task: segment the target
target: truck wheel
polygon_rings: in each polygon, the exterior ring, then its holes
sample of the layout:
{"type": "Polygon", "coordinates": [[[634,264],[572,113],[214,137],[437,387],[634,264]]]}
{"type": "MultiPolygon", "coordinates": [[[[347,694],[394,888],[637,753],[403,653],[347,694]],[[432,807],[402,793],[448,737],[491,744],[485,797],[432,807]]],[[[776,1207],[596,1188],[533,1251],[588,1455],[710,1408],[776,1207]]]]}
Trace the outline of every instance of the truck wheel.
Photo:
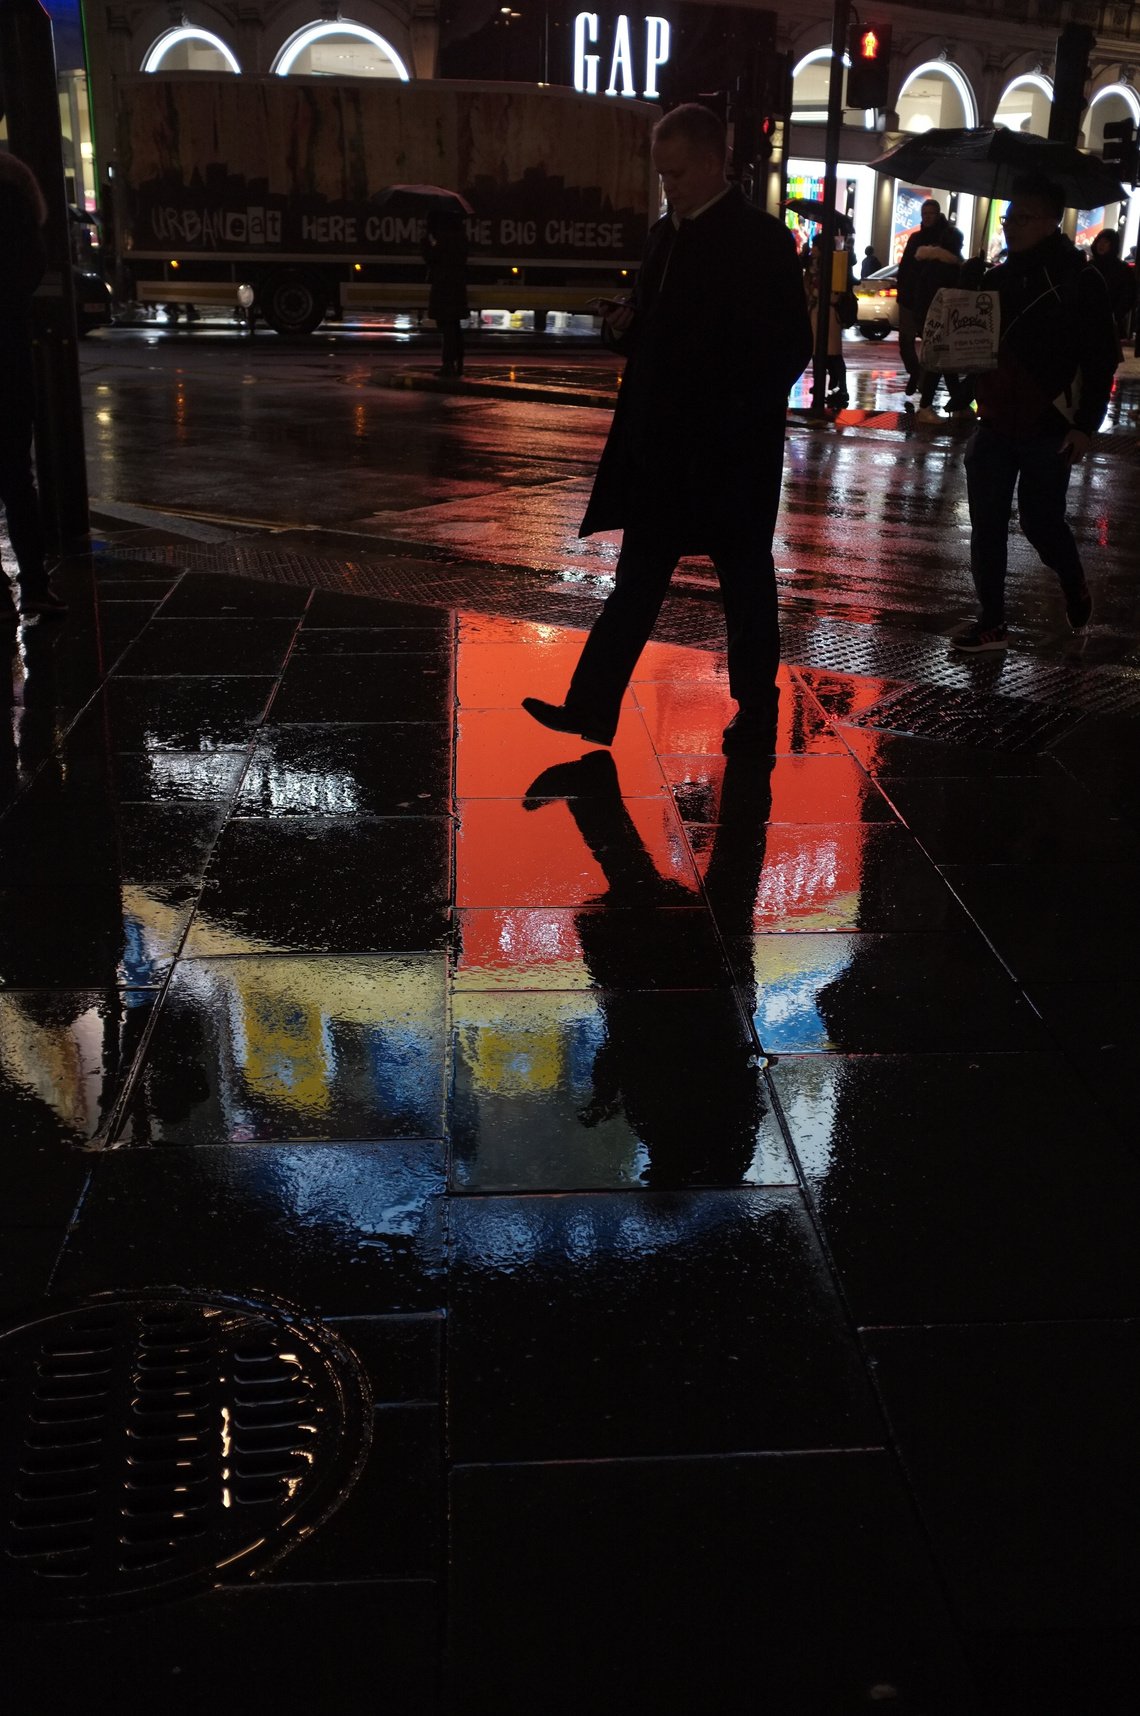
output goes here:
{"type": "Polygon", "coordinates": [[[327,306],[325,289],[319,277],[299,270],[286,270],[274,274],[265,282],[260,293],[260,309],[267,323],[280,335],[304,336],[312,333],[324,318],[327,306]]]}

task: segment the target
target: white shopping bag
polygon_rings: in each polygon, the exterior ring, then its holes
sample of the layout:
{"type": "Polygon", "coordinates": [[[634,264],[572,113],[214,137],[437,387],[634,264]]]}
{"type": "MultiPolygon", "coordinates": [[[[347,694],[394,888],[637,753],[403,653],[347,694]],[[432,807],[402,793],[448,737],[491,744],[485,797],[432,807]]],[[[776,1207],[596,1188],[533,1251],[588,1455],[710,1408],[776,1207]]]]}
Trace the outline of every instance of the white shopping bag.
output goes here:
{"type": "Polygon", "coordinates": [[[997,367],[1000,332],[1000,304],[997,292],[942,287],[936,293],[923,326],[921,360],[923,369],[956,373],[987,371],[997,367]]]}

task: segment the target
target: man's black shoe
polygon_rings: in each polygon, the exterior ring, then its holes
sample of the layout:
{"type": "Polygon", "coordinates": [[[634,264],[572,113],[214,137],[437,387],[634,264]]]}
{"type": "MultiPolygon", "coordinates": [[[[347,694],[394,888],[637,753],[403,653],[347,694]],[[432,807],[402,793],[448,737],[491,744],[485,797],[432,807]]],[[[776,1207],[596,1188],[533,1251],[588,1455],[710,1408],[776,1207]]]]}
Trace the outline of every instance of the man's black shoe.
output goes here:
{"type": "Polygon", "coordinates": [[[723,731],[723,752],[746,749],[771,754],[775,749],[777,725],[778,694],[760,704],[741,706],[723,731]]]}
{"type": "Polygon", "coordinates": [[[1082,633],[1091,620],[1093,608],[1092,597],[1086,585],[1082,585],[1079,591],[1066,599],[1066,610],[1071,629],[1076,633],[1082,633]]]}
{"type": "Polygon", "coordinates": [[[68,605],[58,598],[45,586],[37,594],[25,595],[21,592],[20,603],[20,610],[23,617],[57,620],[62,619],[68,614],[68,605]]]}
{"type": "Polygon", "coordinates": [[[552,704],[533,697],[527,697],[522,700],[522,707],[530,716],[542,725],[554,731],[579,736],[589,743],[607,746],[613,743],[616,727],[603,727],[599,721],[567,706],[552,704]]]}

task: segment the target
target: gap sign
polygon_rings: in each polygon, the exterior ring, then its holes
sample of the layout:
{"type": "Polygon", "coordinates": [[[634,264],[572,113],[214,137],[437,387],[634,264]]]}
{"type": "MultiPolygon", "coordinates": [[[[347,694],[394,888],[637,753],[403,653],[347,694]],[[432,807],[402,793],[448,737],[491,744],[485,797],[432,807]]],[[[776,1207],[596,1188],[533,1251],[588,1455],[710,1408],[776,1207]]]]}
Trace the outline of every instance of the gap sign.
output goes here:
{"type": "Polygon", "coordinates": [[[582,93],[599,94],[599,70],[604,56],[608,60],[609,72],[604,94],[634,97],[639,93],[648,101],[660,98],[657,83],[658,72],[669,60],[672,33],[670,23],[660,16],[649,16],[640,21],[644,27],[644,57],[639,66],[635,62],[633,39],[636,33],[640,47],[641,33],[629,16],[620,13],[614,21],[612,38],[605,53],[591,50],[599,47],[600,21],[597,13],[581,12],[574,19],[573,64],[574,88],[582,93]]]}

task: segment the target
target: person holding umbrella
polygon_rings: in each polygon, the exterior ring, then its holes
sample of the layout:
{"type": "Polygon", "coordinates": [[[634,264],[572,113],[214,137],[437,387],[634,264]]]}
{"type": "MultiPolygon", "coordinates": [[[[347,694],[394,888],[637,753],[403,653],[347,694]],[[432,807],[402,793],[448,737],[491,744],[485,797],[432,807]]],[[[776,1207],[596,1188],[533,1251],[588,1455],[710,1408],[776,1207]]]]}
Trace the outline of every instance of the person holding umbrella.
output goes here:
{"type": "Polygon", "coordinates": [[[980,605],[979,617],[952,639],[955,649],[971,652],[1006,649],[1008,641],[1004,601],[1010,513],[1016,488],[1021,529],[1046,565],[1058,575],[1072,631],[1082,633],[1092,617],[1092,603],[1078,549],[1066,517],[1066,494],[1072,469],[1084,457],[1107,408],[1119,349],[1108,293],[1101,273],[1086,264],[1059,226],[1065,207],[1064,192],[1044,176],[1028,175],[1016,181],[1004,220],[1008,258],[984,276],[983,289],[997,293],[1000,305],[1000,335],[997,368],[978,375],[976,392],[981,422],[965,458],[971,527],[971,570],[980,605]]]}
{"type": "Polygon", "coordinates": [[[446,377],[462,376],[464,361],[463,320],[469,313],[466,282],[467,239],[462,208],[442,205],[431,209],[427,215],[422,253],[428,270],[429,290],[428,315],[439,327],[442,339],[440,375],[446,377]]]}

